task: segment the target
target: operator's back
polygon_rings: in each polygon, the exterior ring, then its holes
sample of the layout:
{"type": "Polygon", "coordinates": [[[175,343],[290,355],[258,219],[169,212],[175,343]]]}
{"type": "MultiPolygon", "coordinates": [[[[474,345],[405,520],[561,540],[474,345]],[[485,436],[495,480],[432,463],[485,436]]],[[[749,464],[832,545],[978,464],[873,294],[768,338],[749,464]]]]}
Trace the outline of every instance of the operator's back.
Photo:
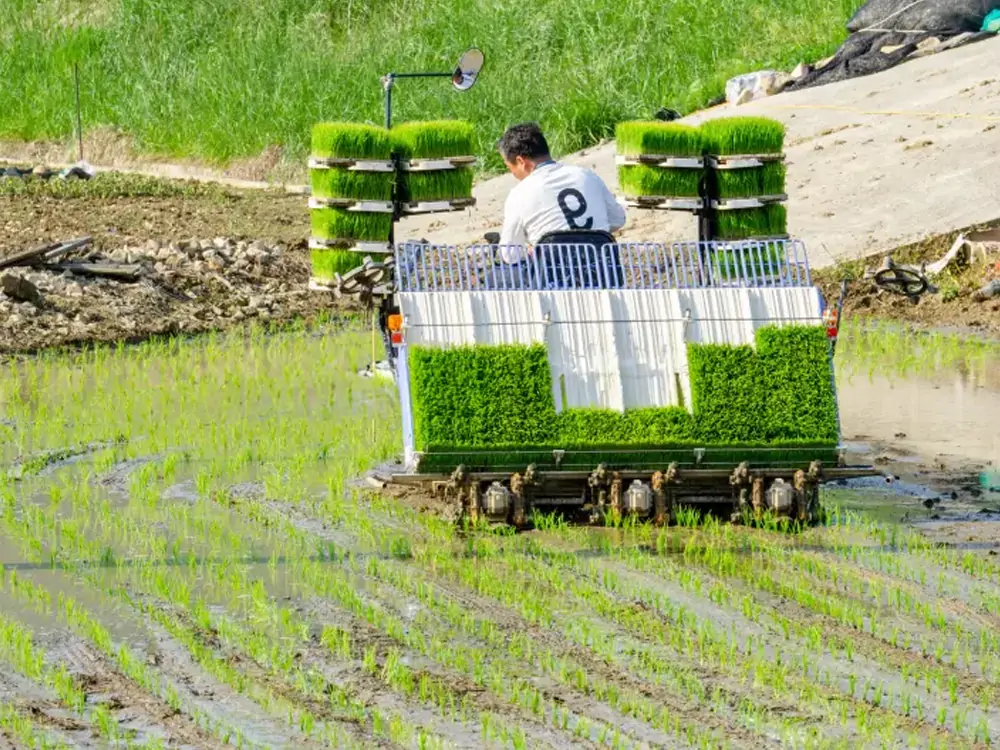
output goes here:
{"type": "Polygon", "coordinates": [[[535,243],[547,233],[570,230],[593,230],[614,231],[625,224],[625,211],[598,175],[590,170],[579,166],[548,161],[539,165],[510,192],[505,205],[505,221],[501,241],[504,246],[535,243]]]}

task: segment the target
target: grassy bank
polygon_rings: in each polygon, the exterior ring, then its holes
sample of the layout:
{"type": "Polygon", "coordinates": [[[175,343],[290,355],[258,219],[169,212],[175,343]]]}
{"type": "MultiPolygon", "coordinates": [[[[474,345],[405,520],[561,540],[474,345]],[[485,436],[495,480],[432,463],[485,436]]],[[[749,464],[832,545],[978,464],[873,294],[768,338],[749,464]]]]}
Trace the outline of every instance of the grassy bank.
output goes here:
{"type": "Polygon", "coordinates": [[[472,93],[458,94],[439,82],[403,81],[395,98],[397,120],[463,117],[476,124],[480,152],[487,152],[506,124],[525,119],[541,120],[561,154],[611,135],[615,121],[651,115],[660,105],[690,111],[722,93],[727,77],[766,66],[786,67],[830,53],[844,37],[844,23],[860,0],[821,0],[810,5],[788,0],[709,3],[685,0],[665,5],[655,0],[628,0],[614,5],[606,0],[544,0],[528,5],[513,0],[457,5],[439,0],[389,0],[383,4],[321,0],[264,0],[255,4],[223,0],[64,0],[0,0],[0,13],[6,20],[0,54],[6,104],[0,111],[0,136],[28,140],[67,138],[72,133],[73,62],[80,62],[85,127],[112,126],[134,137],[140,149],[179,157],[190,156],[220,161],[258,154],[273,144],[284,148],[286,158],[305,158],[310,125],[322,119],[381,120],[380,75],[392,70],[448,69],[463,48],[478,44],[486,53],[487,69],[472,93]]]}

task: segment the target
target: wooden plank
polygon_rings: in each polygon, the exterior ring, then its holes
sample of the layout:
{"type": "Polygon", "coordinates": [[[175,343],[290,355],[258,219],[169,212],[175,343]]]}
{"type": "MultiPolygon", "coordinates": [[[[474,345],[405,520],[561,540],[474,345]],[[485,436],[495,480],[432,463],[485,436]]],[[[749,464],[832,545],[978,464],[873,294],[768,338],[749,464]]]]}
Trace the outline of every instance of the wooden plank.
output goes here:
{"type": "Polygon", "coordinates": [[[74,274],[109,278],[125,281],[132,281],[137,280],[141,272],[141,266],[137,264],[84,263],[72,262],[63,262],[49,265],[48,268],[58,271],[69,271],[74,274]]]}
{"type": "Polygon", "coordinates": [[[58,242],[15,253],[0,260],[0,269],[28,265],[32,265],[32,262],[39,259],[47,253],[57,249],[63,244],[58,242]]]}

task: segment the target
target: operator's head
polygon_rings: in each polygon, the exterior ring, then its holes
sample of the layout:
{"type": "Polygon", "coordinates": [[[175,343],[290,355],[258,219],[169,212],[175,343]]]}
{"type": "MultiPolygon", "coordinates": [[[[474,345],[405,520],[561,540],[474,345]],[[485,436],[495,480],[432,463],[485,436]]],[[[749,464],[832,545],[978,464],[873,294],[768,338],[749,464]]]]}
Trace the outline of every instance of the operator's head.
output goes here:
{"type": "Polygon", "coordinates": [[[534,123],[524,123],[509,127],[497,144],[498,149],[509,171],[520,181],[529,175],[537,165],[550,159],[549,148],[545,138],[539,126],[534,123]]]}

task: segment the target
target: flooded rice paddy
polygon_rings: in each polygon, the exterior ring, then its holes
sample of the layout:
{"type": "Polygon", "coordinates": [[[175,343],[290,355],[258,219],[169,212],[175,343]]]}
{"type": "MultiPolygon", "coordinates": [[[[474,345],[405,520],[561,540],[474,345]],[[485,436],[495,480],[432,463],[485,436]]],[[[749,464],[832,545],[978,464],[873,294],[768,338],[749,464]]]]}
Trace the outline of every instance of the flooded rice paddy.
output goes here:
{"type": "Polygon", "coordinates": [[[358,487],[352,478],[399,453],[398,409],[392,384],[354,375],[372,355],[368,332],[348,330],[219,337],[28,360],[11,366],[0,384],[3,449],[0,483],[0,750],[42,747],[362,747],[977,748],[1000,739],[1000,559],[1000,479],[996,478],[1000,377],[992,352],[947,341],[925,344],[918,354],[885,332],[841,341],[837,355],[842,429],[856,458],[878,462],[899,481],[862,481],[824,488],[829,524],[797,534],[735,527],[708,520],[674,528],[584,529],[547,519],[530,533],[459,532],[449,523],[358,487]]]}

